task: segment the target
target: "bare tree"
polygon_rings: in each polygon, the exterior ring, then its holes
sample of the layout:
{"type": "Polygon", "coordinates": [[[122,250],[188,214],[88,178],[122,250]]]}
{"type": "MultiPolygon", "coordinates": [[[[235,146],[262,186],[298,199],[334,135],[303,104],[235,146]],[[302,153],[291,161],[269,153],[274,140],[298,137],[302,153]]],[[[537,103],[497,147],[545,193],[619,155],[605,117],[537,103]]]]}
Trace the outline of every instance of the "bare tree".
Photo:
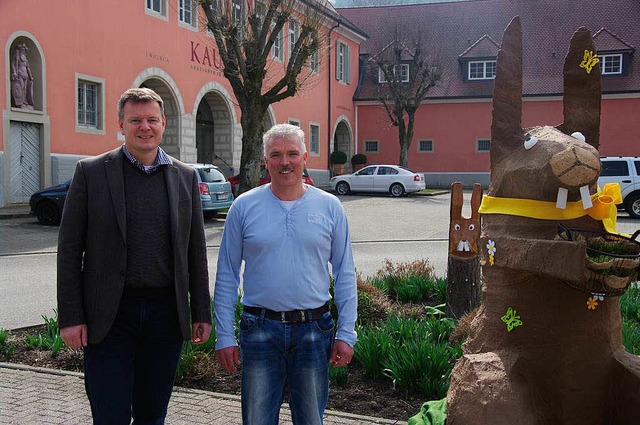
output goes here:
{"type": "Polygon", "coordinates": [[[407,34],[407,28],[400,29],[400,25],[397,25],[392,37],[392,41],[377,54],[370,59],[379,71],[375,76],[380,76],[380,81],[385,83],[380,84],[378,98],[382,103],[392,125],[398,127],[398,138],[400,146],[399,166],[408,167],[408,151],[413,138],[414,125],[416,112],[429,91],[441,77],[439,69],[428,59],[419,33],[410,41],[408,37],[400,34],[407,34]]]}
{"type": "Polygon", "coordinates": [[[259,179],[259,167],[262,155],[262,141],[264,117],[270,105],[296,95],[302,87],[305,77],[303,69],[311,61],[319,61],[320,31],[325,6],[315,0],[254,0],[200,0],[205,15],[207,27],[214,37],[223,66],[223,74],[230,84],[241,111],[242,141],[242,150],[240,168],[240,193],[258,185],[259,179]],[[284,37],[283,27],[287,22],[297,28],[295,44],[291,39],[289,45],[293,45],[283,63],[282,69],[278,69],[272,58],[274,43],[281,51],[284,37]]]}

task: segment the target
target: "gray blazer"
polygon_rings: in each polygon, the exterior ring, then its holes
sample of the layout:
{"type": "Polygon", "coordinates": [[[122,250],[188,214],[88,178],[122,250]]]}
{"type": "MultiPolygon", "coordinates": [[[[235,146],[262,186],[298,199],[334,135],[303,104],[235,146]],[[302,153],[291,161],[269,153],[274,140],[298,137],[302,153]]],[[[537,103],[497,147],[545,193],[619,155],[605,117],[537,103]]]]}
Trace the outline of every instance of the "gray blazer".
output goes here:
{"type": "MultiPolygon", "coordinates": [[[[58,317],[60,327],[84,324],[88,326],[88,343],[99,343],[106,335],[114,321],[120,302],[124,286],[126,266],[126,218],[123,167],[123,153],[121,147],[101,155],[79,161],[65,202],[58,238],[57,279],[58,317]]],[[[211,309],[205,240],[201,201],[195,170],[173,158],[173,166],[163,166],[169,200],[175,289],[180,327],[184,340],[191,337],[190,317],[194,322],[211,323],[211,309]]]]}

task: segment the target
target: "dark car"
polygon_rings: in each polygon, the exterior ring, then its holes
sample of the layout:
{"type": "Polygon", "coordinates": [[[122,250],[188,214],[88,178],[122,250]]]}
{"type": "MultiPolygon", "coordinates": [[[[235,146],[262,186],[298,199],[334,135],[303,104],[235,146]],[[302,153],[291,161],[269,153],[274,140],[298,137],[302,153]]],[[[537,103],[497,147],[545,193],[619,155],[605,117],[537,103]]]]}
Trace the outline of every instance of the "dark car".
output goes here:
{"type": "Polygon", "coordinates": [[[50,225],[56,225],[60,223],[62,213],[64,204],[71,181],[72,180],[68,180],[63,183],[55,186],[49,187],[34,193],[29,200],[30,208],[30,214],[35,215],[41,224],[50,225]]]}
{"type": "MultiPolygon", "coordinates": [[[[260,174],[259,185],[263,185],[271,181],[271,177],[265,165],[261,164],[260,170],[260,174]]],[[[233,193],[236,194],[239,186],[239,174],[237,174],[226,179],[231,183],[233,193]]],[[[304,183],[314,186],[314,182],[308,172],[306,168],[303,171],[303,177],[304,183]]]]}

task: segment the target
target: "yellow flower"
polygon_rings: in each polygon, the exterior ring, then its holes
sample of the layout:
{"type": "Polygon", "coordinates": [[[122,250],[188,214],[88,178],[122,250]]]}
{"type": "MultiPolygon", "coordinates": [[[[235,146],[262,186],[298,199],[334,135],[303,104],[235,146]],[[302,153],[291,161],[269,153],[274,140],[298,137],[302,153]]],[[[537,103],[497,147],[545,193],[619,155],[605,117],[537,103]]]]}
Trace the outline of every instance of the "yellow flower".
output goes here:
{"type": "Polygon", "coordinates": [[[492,255],[490,255],[489,258],[490,265],[493,266],[495,261],[494,258],[494,256],[492,255]]]}
{"type": "Polygon", "coordinates": [[[589,298],[587,302],[588,309],[590,309],[595,310],[598,304],[598,303],[594,298],[590,297],[589,298]]]}

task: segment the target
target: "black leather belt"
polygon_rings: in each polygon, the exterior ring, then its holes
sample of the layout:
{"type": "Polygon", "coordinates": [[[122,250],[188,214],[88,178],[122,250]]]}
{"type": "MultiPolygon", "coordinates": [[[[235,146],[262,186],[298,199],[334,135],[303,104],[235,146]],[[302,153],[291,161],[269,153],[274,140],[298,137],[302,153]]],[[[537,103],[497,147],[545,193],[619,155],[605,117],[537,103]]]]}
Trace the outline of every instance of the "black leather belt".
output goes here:
{"type": "Polygon", "coordinates": [[[315,321],[320,319],[324,314],[330,310],[329,302],[318,308],[306,310],[295,310],[278,312],[268,309],[258,307],[244,306],[243,310],[248,313],[260,317],[264,314],[265,318],[282,322],[283,323],[298,323],[315,321]]]}

